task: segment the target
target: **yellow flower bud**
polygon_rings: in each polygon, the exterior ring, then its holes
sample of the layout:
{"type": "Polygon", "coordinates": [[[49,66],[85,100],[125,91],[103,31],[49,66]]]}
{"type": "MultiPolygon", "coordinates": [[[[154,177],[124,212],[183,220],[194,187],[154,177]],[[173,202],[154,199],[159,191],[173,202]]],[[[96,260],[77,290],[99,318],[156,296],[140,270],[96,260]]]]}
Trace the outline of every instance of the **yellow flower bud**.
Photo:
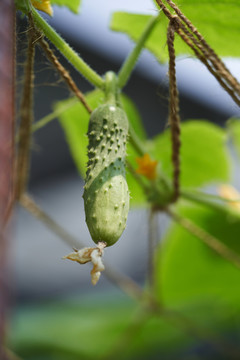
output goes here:
{"type": "Polygon", "coordinates": [[[136,160],[139,166],[138,167],[136,170],[137,173],[143,175],[149,179],[152,180],[156,179],[157,175],[156,166],[157,168],[157,161],[152,160],[149,155],[150,154],[144,154],[144,156],[140,158],[137,158],[136,160]]]}
{"type": "Polygon", "coordinates": [[[53,10],[51,5],[50,0],[31,0],[33,6],[37,9],[46,13],[51,16],[53,15],[53,10]]]}

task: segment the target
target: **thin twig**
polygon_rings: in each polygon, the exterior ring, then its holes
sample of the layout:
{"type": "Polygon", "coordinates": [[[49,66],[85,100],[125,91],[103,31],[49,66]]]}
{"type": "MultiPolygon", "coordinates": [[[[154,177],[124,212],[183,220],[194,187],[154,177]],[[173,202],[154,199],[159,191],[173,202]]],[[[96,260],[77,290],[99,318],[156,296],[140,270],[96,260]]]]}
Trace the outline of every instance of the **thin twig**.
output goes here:
{"type": "MultiPolygon", "coordinates": [[[[154,292],[156,279],[155,273],[154,262],[154,258],[156,246],[159,240],[158,217],[158,212],[152,207],[149,212],[148,231],[148,276],[149,288],[151,292],[154,292]]],[[[158,273],[158,277],[159,279],[159,275],[158,273]]]]}
{"type": "Polygon", "coordinates": [[[65,82],[66,82],[70,89],[83,105],[85,107],[89,114],[91,114],[92,110],[88,104],[84,95],[79,89],[69,73],[59,61],[53,51],[50,47],[46,40],[44,40],[43,37],[39,38],[39,42],[41,46],[49,60],[50,60],[61,76],[65,82]]]}
{"type": "Polygon", "coordinates": [[[176,19],[173,17],[169,23],[167,34],[167,40],[169,56],[169,122],[171,127],[172,149],[173,176],[173,188],[174,190],[173,201],[177,200],[179,196],[180,186],[179,180],[180,172],[180,148],[181,144],[180,139],[180,127],[179,104],[179,97],[177,88],[176,75],[175,53],[174,44],[174,39],[175,27],[174,23],[176,19]]]}
{"type": "Polygon", "coordinates": [[[29,195],[25,193],[25,194],[21,196],[20,201],[20,205],[26,209],[32,215],[43,223],[44,223],[47,228],[48,228],[73,248],[78,247],[84,247],[84,244],[80,242],[81,241],[77,239],[71,235],[60,225],[54,220],[38,205],[36,203],[29,195]]]}
{"type": "Polygon", "coordinates": [[[240,256],[229,248],[225,244],[221,242],[215,237],[188,219],[181,216],[172,210],[168,208],[166,212],[170,217],[185,229],[198,238],[217,253],[223,258],[231,263],[240,269],[240,256]]]}
{"type": "MultiPolygon", "coordinates": [[[[35,202],[28,194],[23,194],[20,200],[20,204],[33,216],[46,225],[47,229],[48,228],[65,242],[72,247],[85,247],[85,245],[78,239],[71,235],[64,229],[54,220],[39,207],[35,202]]],[[[121,274],[114,269],[112,269],[109,265],[105,265],[106,269],[103,273],[107,278],[121,289],[130,296],[137,300],[139,300],[143,293],[141,287],[131,279],[125,275],[121,274]]]]}

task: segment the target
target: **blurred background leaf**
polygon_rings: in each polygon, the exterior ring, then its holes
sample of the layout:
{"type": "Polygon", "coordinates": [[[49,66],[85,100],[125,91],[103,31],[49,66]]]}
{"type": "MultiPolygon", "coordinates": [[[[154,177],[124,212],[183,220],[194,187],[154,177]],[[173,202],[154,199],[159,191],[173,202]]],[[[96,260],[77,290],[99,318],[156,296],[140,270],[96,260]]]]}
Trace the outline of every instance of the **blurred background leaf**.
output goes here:
{"type": "Polygon", "coordinates": [[[51,0],[51,4],[53,5],[64,6],[68,7],[73,13],[78,13],[81,2],[81,0],[51,0]]]}
{"type": "Polygon", "coordinates": [[[185,353],[187,345],[197,344],[195,338],[187,335],[179,327],[167,322],[164,318],[151,316],[145,317],[144,310],[140,313],[138,304],[124,297],[108,292],[104,297],[98,296],[89,296],[79,301],[75,300],[61,301],[21,308],[16,315],[12,324],[11,339],[11,346],[17,354],[27,360],[53,360],[102,359],[108,354],[109,358],[122,359],[144,359],[162,355],[167,359],[177,355],[176,359],[186,359],[179,354],[185,353]]]}
{"type": "MultiPolygon", "coordinates": [[[[208,310],[205,316],[211,317],[211,311],[215,314],[219,311],[219,316],[223,311],[238,312],[240,305],[240,289],[239,285],[240,277],[240,271],[232,264],[222,258],[196,237],[175,223],[171,225],[163,240],[163,248],[160,247],[157,257],[156,274],[159,290],[166,304],[178,307],[178,306],[192,304],[201,307],[205,302],[208,306],[208,310]]],[[[196,205],[183,201],[177,209],[181,216],[187,218],[224,243],[231,249],[240,254],[240,213],[228,215],[227,212],[200,205],[196,205]]]]}

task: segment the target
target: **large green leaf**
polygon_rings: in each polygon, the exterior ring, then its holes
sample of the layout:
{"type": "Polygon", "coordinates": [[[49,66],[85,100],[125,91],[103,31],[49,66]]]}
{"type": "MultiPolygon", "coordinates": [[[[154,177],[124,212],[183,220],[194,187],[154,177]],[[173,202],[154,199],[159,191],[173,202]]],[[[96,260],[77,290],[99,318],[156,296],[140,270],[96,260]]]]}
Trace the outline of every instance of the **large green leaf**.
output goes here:
{"type": "MultiPolygon", "coordinates": [[[[217,126],[202,120],[198,120],[194,121],[189,121],[182,123],[181,130],[181,171],[180,178],[181,186],[188,187],[200,186],[211,182],[222,181],[226,181],[229,179],[230,171],[230,157],[226,145],[226,134],[224,130],[217,126]]],[[[168,128],[163,134],[156,136],[153,142],[152,151],[154,158],[160,161],[163,170],[170,178],[173,174],[171,159],[171,145],[170,132],[168,128]]]]}
{"type": "MultiPolygon", "coordinates": [[[[122,12],[117,12],[113,14],[111,22],[111,29],[115,31],[119,31],[128,34],[131,39],[136,42],[139,38],[147,24],[152,16],[151,15],[135,14],[128,13],[122,12]]],[[[165,33],[166,21],[164,17],[162,17],[161,22],[158,23],[153,30],[150,37],[146,42],[145,47],[149,50],[161,61],[167,61],[167,54],[165,50],[166,37],[165,33]]]]}
{"type": "MultiPolygon", "coordinates": [[[[78,169],[83,178],[85,177],[87,160],[87,148],[88,140],[86,135],[89,121],[89,114],[79,102],[74,102],[72,107],[62,113],[59,119],[64,130],[70,149],[72,155],[78,169]]],[[[122,94],[121,100],[129,120],[131,123],[136,133],[141,139],[145,139],[146,135],[141,122],[140,116],[136,108],[130,99],[126,96],[122,94]]],[[[129,171],[127,171],[127,179],[131,197],[131,205],[140,205],[145,201],[145,197],[141,188],[129,171]]],[[[86,95],[87,101],[92,109],[94,109],[103,102],[104,98],[103,93],[99,90],[95,90],[86,95]]],[[[131,144],[128,144],[127,149],[128,161],[133,164],[137,155],[131,144]]],[[[63,106],[65,109],[68,102],[72,101],[72,99],[59,102],[55,107],[60,111],[63,106]]]]}
{"type": "MultiPolygon", "coordinates": [[[[240,23],[240,9],[238,1],[220,0],[202,1],[188,0],[174,1],[179,6],[181,10],[199,30],[210,45],[220,56],[240,56],[240,46],[235,45],[239,43],[240,23]]],[[[149,15],[142,15],[119,12],[114,14],[111,24],[111,28],[116,31],[120,31],[126,33],[132,39],[136,41],[140,36],[149,19],[149,15]]],[[[147,41],[146,46],[160,61],[167,61],[166,33],[168,21],[162,11],[159,23],[154,30],[150,39],[147,41]]],[[[193,53],[178,36],[176,36],[175,47],[177,55],[193,53]]]]}
{"type": "Polygon", "coordinates": [[[51,0],[51,4],[53,5],[64,6],[68,7],[73,13],[78,13],[81,2],[81,0],[51,0]]]}
{"type": "MultiPolygon", "coordinates": [[[[194,235],[190,233],[177,224],[173,224],[165,236],[163,249],[158,252],[157,259],[156,276],[158,284],[158,294],[161,294],[166,304],[174,306],[193,305],[200,306],[206,303],[208,310],[216,309],[218,315],[220,310],[225,311],[229,311],[228,306],[235,303],[234,311],[240,308],[240,270],[217,254],[194,235]]],[[[240,254],[240,213],[228,215],[226,211],[213,209],[202,205],[189,204],[183,203],[176,209],[182,216],[187,218],[224,243],[238,254],[240,254]]]]}

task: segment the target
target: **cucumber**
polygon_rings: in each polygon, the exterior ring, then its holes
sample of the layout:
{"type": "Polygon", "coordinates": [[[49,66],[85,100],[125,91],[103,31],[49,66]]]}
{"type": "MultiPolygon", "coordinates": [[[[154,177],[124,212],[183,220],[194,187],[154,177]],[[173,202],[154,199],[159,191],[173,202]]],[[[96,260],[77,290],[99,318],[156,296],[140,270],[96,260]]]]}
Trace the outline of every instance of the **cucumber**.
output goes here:
{"type": "Polygon", "coordinates": [[[105,242],[107,246],[113,245],[120,237],[126,226],[127,217],[129,209],[129,192],[125,176],[125,165],[126,145],[128,133],[128,120],[124,111],[115,102],[101,105],[93,111],[90,117],[88,132],[89,143],[88,148],[88,166],[83,194],[86,220],[92,238],[95,243],[101,242],[105,242]]]}

